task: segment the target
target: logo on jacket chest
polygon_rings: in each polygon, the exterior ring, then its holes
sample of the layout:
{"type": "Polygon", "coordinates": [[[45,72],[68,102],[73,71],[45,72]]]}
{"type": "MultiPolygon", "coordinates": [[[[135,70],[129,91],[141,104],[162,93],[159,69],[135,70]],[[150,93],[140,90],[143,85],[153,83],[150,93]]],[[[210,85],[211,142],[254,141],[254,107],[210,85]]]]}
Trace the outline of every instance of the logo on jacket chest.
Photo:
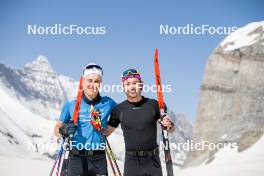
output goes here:
{"type": "MultiPolygon", "coordinates": [[[[82,108],[79,113],[79,120],[82,122],[88,122],[90,123],[91,118],[90,113],[90,109],[88,108],[82,108]]],[[[104,115],[104,113],[102,109],[99,109],[99,117],[101,117],[101,119],[104,115]]]]}

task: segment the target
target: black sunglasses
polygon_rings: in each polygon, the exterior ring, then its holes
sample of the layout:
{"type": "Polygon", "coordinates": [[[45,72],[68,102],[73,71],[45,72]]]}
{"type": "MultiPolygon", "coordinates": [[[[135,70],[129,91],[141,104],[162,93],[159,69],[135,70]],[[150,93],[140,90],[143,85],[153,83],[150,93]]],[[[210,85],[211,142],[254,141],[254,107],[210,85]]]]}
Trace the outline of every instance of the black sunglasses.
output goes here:
{"type": "Polygon", "coordinates": [[[101,66],[97,65],[87,65],[84,69],[84,70],[87,69],[97,68],[98,69],[103,70],[101,66]]]}

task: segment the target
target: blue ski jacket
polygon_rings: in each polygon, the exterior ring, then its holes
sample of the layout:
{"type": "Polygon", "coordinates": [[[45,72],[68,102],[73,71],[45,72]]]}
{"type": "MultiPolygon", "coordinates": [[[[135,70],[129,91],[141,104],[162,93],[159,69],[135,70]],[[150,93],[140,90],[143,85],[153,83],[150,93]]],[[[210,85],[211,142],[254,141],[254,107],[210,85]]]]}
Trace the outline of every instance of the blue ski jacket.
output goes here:
{"type": "MultiPolygon", "coordinates": [[[[77,149],[80,150],[84,149],[87,150],[104,150],[105,145],[100,133],[98,130],[94,129],[90,122],[90,113],[91,105],[93,105],[95,110],[98,110],[100,114],[99,115],[102,125],[103,128],[106,129],[111,111],[116,106],[116,102],[112,99],[106,96],[102,96],[102,98],[99,94],[92,102],[87,99],[85,95],[83,95],[80,108],[78,122],[78,127],[76,132],[75,133],[71,142],[72,147],[77,149]]],[[[66,101],[62,109],[59,120],[63,122],[64,123],[68,123],[72,120],[76,98],[74,98],[74,99],[70,101],[66,101]]]]}

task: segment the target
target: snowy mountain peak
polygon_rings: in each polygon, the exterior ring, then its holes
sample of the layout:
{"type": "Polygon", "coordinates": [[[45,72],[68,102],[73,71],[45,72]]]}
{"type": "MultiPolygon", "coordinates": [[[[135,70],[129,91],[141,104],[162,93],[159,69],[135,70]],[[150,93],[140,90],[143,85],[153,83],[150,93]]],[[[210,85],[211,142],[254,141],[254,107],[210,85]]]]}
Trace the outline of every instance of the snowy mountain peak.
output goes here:
{"type": "Polygon", "coordinates": [[[33,62],[26,64],[22,70],[18,69],[14,69],[7,67],[3,64],[0,64],[0,89],[2,88],[8,92],[8,94],[15,98],[19,101],[25,106],[33,112],[42,116],[48,119],[54,119],[58,117],[60,109],[66,99],[72,98],[76,93],[76,89],[77,85],[74,80],[68,77],[59,75],[53,70],[46,56],[39,55],[33,62]]]}
{"type": "Polygon", "coordinates": [[[254,22],[249,24],[244,27],[240,28],[226,37],[224,41],[220,43],[220,45],[225,51],[229,51],[248,46],[258,43],[263,46],[264,46],[264,21],[259,21],[261,22],[254,22]]]}
{"type": "Polygon", "coordinates": [[[42,55],[39,55],[36,60],[38,62],[48,63],[49,64],[47,57],[42,55]]]}
{"type": "Polygon", "coordinates": [[[42,56],[44,55],[39,55],[36,60],[35,60],[31,63],[26,64],[24,70],[28,70],[40,72],[54,72],[54,71],[47,58],[48,57],[42,56]]]}

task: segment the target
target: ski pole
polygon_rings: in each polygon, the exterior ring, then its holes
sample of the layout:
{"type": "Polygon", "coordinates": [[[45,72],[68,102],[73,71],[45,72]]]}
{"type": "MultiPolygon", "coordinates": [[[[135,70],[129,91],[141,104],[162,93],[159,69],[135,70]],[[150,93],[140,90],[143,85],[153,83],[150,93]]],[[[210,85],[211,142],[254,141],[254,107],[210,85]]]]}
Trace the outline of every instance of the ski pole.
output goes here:
{"type": "Polygon", "coordinates": [[[63,160],[63,156],[62,155],[59,159],[56,173],[56,176],[59,176],[59,174],[61,170],[61,161],[63,160]]]}
{"type": "Polygon", "coordinates": [[[115,166],[117,169],[119,176],[123,176],[122,175],[120,171],[119,167],[117,163],[116,158],[112,150],[108,140],[106,136],[103,131],[104,131],[102,128],[102,132],[103,134],[102,135],[104,136],[106,143],[110,153],[110,155],[112,158],[114,162],[115,166]]]}
{"type": "Polygon", "coordinates": [[[70,144],[71,146],[70,142],[73,137],[73,134],[71,134],[66,138],[65,143],[67,144],[66,148],[67,147],[64,151],[63,162],[62,161],[61,167],[60,176],[65,176],[65,175],[62,174],[66,173],[66,176],[67,176],[68,174],[68,169],[69,157],[69,153],[71,148],[70,144]]]}
{"type": "MultiPolygon", "coordinates": [[[[112,150],[109,142],[106,136],[103,128],[101,124],[101,121],[99,117],[99,113],[98,111],[94,111],[94,106],[91,106],[90,115],[92,120],[91,122],[92,126],[100,132],[103,142],[106,144],[106,151],[107,155],[110,155],[109,158],[113,158],[112,159],[119,175],[119,176],[123,176],[122,175],[119,168],[114,154],[112,150]],[[109,150],[109,152],[107,151],[109,150]],[[108,150],[107,149],[108,147],[108,150]]],[[[113,168],[115,168],[111,166],[114,173],[114,174],[116,173],[113,168]]],[[[111,162],[110,163],[111,165],[111,162]]]]}
{"type": "Polygon", "coordinates": [[[62,155],[63,151],[63,146],[65,142],[65,140],[63,140],[60,148],[57,153],[56,160],[55,158],[54,163],[50,172],[49,176],[53,176],[52,175],[54,171],[56,166],[59,159],[62,155]]]}
{"type": "Polygon", "coordinates": [[[61,152],[59,152],[55,160],[51,170],[49,176],[52,176],[55,168],[57,164],[59,158],[61,154],[59,153],[61,152]]]}
{"type": "MultiPolygon", "coordinates": [[[[116,173],[114,166],[112,161],[111,156],[106,146],[105,147],[105,151],[109,162],[114,175],[115,176],[117,176],[116,173]]],[[[104,141],[102,133],[100,132],[102,140],[104,141]]]]}

